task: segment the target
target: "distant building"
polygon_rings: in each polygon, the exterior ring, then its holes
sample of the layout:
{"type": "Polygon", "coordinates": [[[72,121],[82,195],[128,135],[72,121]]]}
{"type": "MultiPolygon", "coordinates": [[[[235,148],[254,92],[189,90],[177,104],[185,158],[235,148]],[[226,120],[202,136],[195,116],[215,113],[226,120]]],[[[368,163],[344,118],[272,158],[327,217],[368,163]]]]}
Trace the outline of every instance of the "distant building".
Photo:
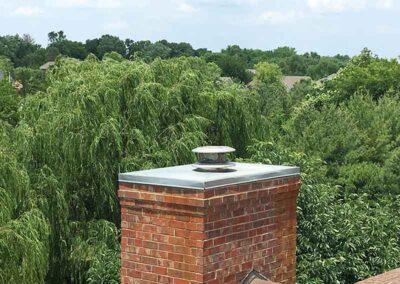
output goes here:
{"type": "Polygon", "coordinates": [[[40,70],[47,71],[50,67],[51,66],[55,64],[55,63],[54,61],[50,61],[46,63],[39,67],[40,70]]]}
{"type": "Polygon", "coordinates": [[[311,77],[307,76],[284,76],[282,80],[282,82],[286,87],[287,89],[291,89],[295,84],[303,80],[311,80],[311,77]]]}
{"type": "MultiPolygon", "coordinates": [[[[311,80],[312,78],[308,76],[283,76],[282,78],[282,82],[289,91],[296,83],[301,81],[304,80],[311,80]]],[[[250,88],[254,88],[256,82],[252,81],[247,84],[247,86],[250,88]]],[[[247,73],[248,72],[253,75],[257,74],[255,69],[247,69],[247,73]]],[[[336,74],[333,74],[329,76],[332,76],[336,74]]]]}
{"type": "MultiPolygon", "coordinates": [[[[307,76],[283,76],[282,78],[282,82],[285,87],[289,90],[297,83],[303,80],[311,80],[311,77],[307,76]]],[[[255,81],[253,80],[247,84],[247,87],[251,89],[255,87],[255,81]]]]}
{"type": "Polygon", "coordinates": [[[0,79],[1,81],[4,77],[4,73],[5,74],[3,70],[0,70],[0,79]]]}

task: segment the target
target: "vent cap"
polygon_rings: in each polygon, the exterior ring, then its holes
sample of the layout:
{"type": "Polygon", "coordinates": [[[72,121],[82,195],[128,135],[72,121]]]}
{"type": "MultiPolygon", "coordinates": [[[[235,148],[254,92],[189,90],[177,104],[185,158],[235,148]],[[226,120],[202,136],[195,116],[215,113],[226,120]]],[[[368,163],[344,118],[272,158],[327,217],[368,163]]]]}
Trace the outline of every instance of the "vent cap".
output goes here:
{"type": "Polygon", "coordinates": [[[225,155],[226,153],[230,153],[235,151],[235,149],[227,146],[202,146],[204,147],[199,147],[192,150],[193,152],[197,154],[198,160],[193,166],[198,170],[207,171],[223,171],[235,166],[234,162],[229,161],[225,155]]]}

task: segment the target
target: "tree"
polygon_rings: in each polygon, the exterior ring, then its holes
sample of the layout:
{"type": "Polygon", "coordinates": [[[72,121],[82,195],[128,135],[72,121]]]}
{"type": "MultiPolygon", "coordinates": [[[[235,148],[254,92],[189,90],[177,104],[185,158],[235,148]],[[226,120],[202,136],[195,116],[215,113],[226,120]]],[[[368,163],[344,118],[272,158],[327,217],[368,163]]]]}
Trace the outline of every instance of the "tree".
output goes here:
{"type": "MultiPolygon", "coordinates": [[[[275,64],[271,64],[266,62],[261,62],[256,65],[256,73],[252,84],[254,91],[258,94],[260,102],[259,105],[261,111],[264,115],[269,116],[274,115],[273,119],[279,121],[288,114],[288,98],[285,87],[282,81],[283,76],[281,71],[279,67],[275,64]]],[[[276,124],[280,122],[272,122],[276,124]]]]}
{"type": "Polygon", "coordinates": [[[85,44],[85,48],[88,53],[92,53],[93,54],[97,57],[100,58],[98,51],[98,48],[100,40],[96,38],[97,39],[90,39],[86,40],[85,44]]]}
{"type": "Polygon", "coordinates": [[[66,40],[66,36],[63,31],[56,32],[52,31],[48,33],[48,39],[50,43],[54,43],[64,41],[62,40],[66,40]]]}
{"type": "Polygon", "coordinates": [[[83,44],[82,43],[68,40],[64,40],[60,41],[56,41],[50,44],[47,49],[48,53],[48,58],[53,58],[57,53],[57,49],[59,53],[59,54],[70,57],[83,60],[82,59],[86,58],[87,54],[87,52],[83,44]]]}
{"type": "Polygon", "coordinates": [[[18,113],[17,113],[19,105],[19,97],[15,89],[7,79],[2,79],[4,80],[0,80],[0,124],[2,120],[14,126],[18,123],[18,113]]]}
{"type": "Polygon", "coordinates": [[[10,59],[4,56],[0,56],[0,70],[4,72],[10,72],[12,68],[12,63],[10,59]]]}
{"type": "Polygon", "coordinates": [[[13,70],[13,76],[15,80],[22,84],[23,88],[20,91],[21,94],[26,96],[27,95],[32,95],[39,91],[44,91],[47,85],[46,81],[45,80],[45,75],[41,70],[37,69],[33,69],[25,67],[18,67],[13,70]]]}
{"type": "MultiPolygon", "coordinates": [[[[214,83],[219,76],[218,67],[201,59],[182,57],[166,60],[156,59],[148,64],[141,60],[127,60],[115,52],[104,55],[103,60],[95,60],[92,56],[82,61],[66,58],[58,59],[56,66],[45,74],[50,86],[33,95],[23,98],[21,103],[17,103],[17,122],[14,128],[1,121],[0,150],[0,197],[3,202],[0,212],[0,278],[14,283],[96,283],[101,280],[110,283],[118,283],[120,277],[119,260],[119,213],[115,182],[118,172],[193,162],[194,156],[190,149],[205,143],[219,143],[228,144],[238,149],[238,153],[245,155],[246,147],[254,137],[261,138],[260,119],[256,98],[240,85],[235,84],[218,86],[214,83]]],[[[29,71],[18,68],[17,72],[29,71]]]]}
{"type": "Polygon", "coordinates": [[[314,65],[310,65],[307,69],[306,74],[314,79],[320,79],[325,77],[329,75],[335,74],[339,69],[345,66],[345,63],[342,62],[337,59],[330,57],[326,57],[324,56],[319,59],[318,63],[314,65]]]}
{"type": "Polygon", "coordinates": [[[169,43],[169,42],[165,40],[162,40],[158,42],[171,49],[170,50],[170,55],[171,57],[188,56],[193,56],[195,55],[195,51],[192,46],[188,43],[183,42],[179,43],[172,43],[174,42],[169,43]]]}
{"type": "Polygon", "coordinates": [[[102,58],[104,55],[106,53],[114,51],[114,52],[118,53],[124,57],[126,56],[126,48],[124,42],[117,37],[109,35],[103,35],[102,37],[98,39],[97,53],[93,53],[99,57],[97,58],[102,58]]]}
{"type": "Polygon", "coordinates": [[[245,63],[236,56],[230,56],[223,54],[212,54],[209,56],[207,56],[207,61],[214,62],[221,68],[222,72],[222,76],[231,77],[242,82],[246,83],[250,81],[250,75],[247,71],[245,63]]]}
{"type": "Polygon", "coordinates": [[[259,63],[255,66],[256,70],[255,80],[259,83],[266,84],[274,84],[282,81],[283,74],[282,73],[280,69],[276,64],[271,64],[266,62],[262,62],[260,63],[259,63]]]}
{"type": "Polygon", "coordinates": [[[56,58],[59,54],[60,56],[60,50],[55,46],[48,46],[46,49],[46,61],[55,61],[56,58]]]}
{"type": "Polygon", "coordinates": [[[144,41],[139,41],[131,42],[131,43],[128,50],[128,57],[132,57],[136,54],[140,57],[143,52],[143,50],[147,49],[153,44],[149,41],[148,40],[144,41]]]}
{"type": "Polygon", "coordinates": [[[358,92],[366,93],[367,92],[376,100],[389,93],[389,94],[398,93],[400,90],[400,83],[397,79],[400,75],[400,66],[396,60],[380,59],[375,56],[368,50],[364,49],[359,55],[354,57],[347,66],[333,80],[326,82],[325,86],[327,91],[334,92],[333,94],[338,102],[346,101],[358,92]]]}
{"type": "Polygon", "coordinates": [[[25,38],[24,38],[17,35],[13,36],[8,36],[0,37],[0,56],[2,55],[10,59],[15,67],[24,66],[28,66],[36,68],[42,64],[43,56],[44,55],[43,50],[40,45],[35,44],[31,37],[28,39],[26,35],[25,38]]]}

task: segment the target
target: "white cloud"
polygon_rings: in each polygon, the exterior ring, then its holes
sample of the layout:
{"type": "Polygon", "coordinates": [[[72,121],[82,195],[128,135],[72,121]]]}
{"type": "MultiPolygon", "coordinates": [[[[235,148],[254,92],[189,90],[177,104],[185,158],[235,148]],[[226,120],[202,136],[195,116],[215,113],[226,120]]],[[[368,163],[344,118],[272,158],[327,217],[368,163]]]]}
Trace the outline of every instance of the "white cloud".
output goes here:
{"type": "Polygon", "coordinates": [[[49,0],[48,3],[50,6],[61,7],[77,7],[96,8],[116,8],[121,6],[122,4],[120,0],[49,0]]]}
{"type": "Polygon", "coordinates": [[[235,0],[236,3],[242,5],[249,5],[254,6],[259,4],[262,2],[259,0],[235,0]]]}
{"type": "Polygon", "coordinates": [[[307,3],[308,7],[315,11],[322,12],[331,12],[336,13],[346,11],[346,10],[357,11],[363,10],[367,8],[371,8],[388,9],[394,6],[394,0],[308,0],[307,3]]]}
{"type": "Polygon", "coordinates": [[[361,10],[365,8],[368,4],[368,0],[308,0],[307,3],[309,8],[310,8],[317,11],[324,12],[341,12],[347,10],[361,10]]]}
{"type": "Polygon", "coordinates": [[[19,6],[21,7],[18,7],[11,13],[15,15],[30,16],[35,16],[44,13],[44,12],[41,8],[37,7],[23,6],[19,6]]]}
{"type": "Polygon", "coordinates": [[[196,11],[196,8],[184,0],[176,0],[174,1],[177,6],[178,10],[185,13],[191,13],[196,11]]]}
{"type": "Polygon", "coordinates": [[[377,0],[376,3],[376,7],[382,9],[389,9],[393,7],[394,5],[394,1],[392,0],[377,0]]]}
{"type": "Polygon", "coordinates": [[[302,12],[291,10],[287,11],[266,11],[262,13],[259,17],[259,22],[263,23],[276,24],[280,24],[289,23],[302,18],[305,16],[302,12]]]}

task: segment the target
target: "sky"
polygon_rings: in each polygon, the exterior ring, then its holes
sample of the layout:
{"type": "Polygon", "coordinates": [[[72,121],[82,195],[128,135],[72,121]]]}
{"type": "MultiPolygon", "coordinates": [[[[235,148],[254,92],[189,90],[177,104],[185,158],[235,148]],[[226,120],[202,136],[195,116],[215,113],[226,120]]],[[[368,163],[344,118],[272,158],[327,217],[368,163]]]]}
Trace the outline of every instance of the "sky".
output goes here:
{"type": "Polygon", "coordinates": [[[47,32],[63,30],[68,39],[79,41],[99,37],[104,34],[118,35],[121,39],[146,40],[156,41],[163,39],[176,42],[190,42],[195,49],[203,47],[216,51],[231,45],[236,44],[244,48],[255,48],[267,50],[282,46],[294,47],[300,53],[315,51],[324,55],[347,54],[352,56],[357,54],[366,46],[381,57],[398,57],[400,53],[400,0],[96,0],[0,0],[0,35],[13,34],[30,34],[38,44],[47,46],[47,32]]]}

